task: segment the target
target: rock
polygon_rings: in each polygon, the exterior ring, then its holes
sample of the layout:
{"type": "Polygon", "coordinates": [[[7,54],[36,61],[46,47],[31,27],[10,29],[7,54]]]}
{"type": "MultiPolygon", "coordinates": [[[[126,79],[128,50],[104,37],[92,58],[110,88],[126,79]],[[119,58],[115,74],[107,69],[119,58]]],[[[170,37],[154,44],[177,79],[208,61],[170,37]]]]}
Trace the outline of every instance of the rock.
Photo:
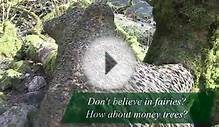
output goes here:
{"type": "Polygon", "coordinates": [[[131,7],[127,8],[126,12],[125,10],[125,15],[129,16],[127,17],[132,17],[137,19],[139,20],[143,20],[148,19],[152,17],[152,11],[153,7],[151,6],[146,2],[142,0],[133,0],[133,5],[131,7]]]}
{"type": "Polygon", "coordinates": [[[109,0],[108,3],[110,5],[114,7],[118,8],[126,6],[130,5],[129,4],[129,0],[109,0]]]}
{"type": "Polygon", "coordinates": [[[22,77],[22,73],[20,73],[12,69],[10,69],[6,70],[3,74],[3,75],[0,79],[0,89],[4,91],[5,90],[9,88],[13,88],[11,87],[15,86],[21,82],[22,77]]]}
{"type": "MultiPolygon", "coordinates": [[[[37,57],[40,61],[45,62],[47,58],[53,50],[54,50],[56,49],[51,49],[47,47],[43,47],[39,48],[39,49],[37,53],[37,57]]],[[[56,51],[55,50],[55,52],[56,52],[56,51]]]]}
{"type": "Polygon", "coordinates": [[[128,36],[128,38],[126,34],[125,40],[128,40],[129,36],[132,36],[137,38],[137,42],[130,42],[136,44],[131,45],[132,49],[133,49],[140,60],[143,60],[147,52],[147,50],[150,45],[152,41],[153,36],[155,29],[155,27],[150,25],[149,23],[140,21],[134,21],[130,18],[128,18],[125,16],[121,14],[116,14],[115,17],[115,23],[117,26],[117,28],[121,28],[125,31],[123,32],[127,32],[128,36]]]}
{"type": "Polygon", "coordinates": [[[51,38],[47,39],[44,35],[29,35],[25,37],[25,41],[27,46],[26,52],[27,56],[34,60],[42,62],[42,60],[45,60],[43,59],[38,57],[38,53],[41,48],[46,48],[52,50],[57,50],[57,45],[56,45],[54,40],[50,39],[51,38]]]}
{"type": "Polygon", "coordinates": [[[7,110],[7,106],[6,97],[3,92],[0,92],[0,115],[6,111],[7,110]]]}
{"type": "Polygon", "coordinates": [[[81,79],[86,79],[84,74],[82,73],[82,69],[80,64],[82,55],[93,38],[96,38],[102,36],[116,36],[116,30],[115,32],[116,27],[114,23],[114,18],[113,20],[114,15],[110,7],[106,5],[99,4],[93,4],[87,8],[84,12],[78,14],[74,9],[70,11],[68,15],[73,15],[75,16],[67,17],[68,21],[64,20],[66,15],[64,15],[57,19],[50,21],[50,24],[46,25],[45,31],[49,31],[51,36],[57,38],[57,42],[59,47],[57,58],[57,66],[54,75],[53,79],[51,82],[49,90],[41,104],[40,108],[41,107],[38,118],[35,123],[35,126],[39,127],[54,126],[61,126],[60,122],[64,113],[65,108],[69,102],[71,91],[81,89],[85,90],[92,86],[88,84],[84,85],[87,82],[82,82],[81,79]],[[56,36],[53,32],[56,32],[61,25],[64,30],[59,32],[60,36],[56,36]],[[63,26],[62,22],[70,24],[63,26]],[[80,73],[79,76],[74,75],[76,72],[80,73]],[[50,25],[53,26],[52,29],[48,29],[50,25]],[[76,15],[80,17],[74,18],[76,15]],[[78,86],[73,84],[81,84],[78,86]],[[79,16],[83,14],[83,17],[79,16]],[[55,24],[59,24],[56,27],[55,24]],[[51,30],[56,30],[52,32],[51,30]]]}
{"type": "Polygon", "coordinates": [[[23,73],[23,75],[21,77],[19,82],[12,84],[13,90],[16,90],[12,92],[16,92],[25,93],[28,87],[27,86],[28,83],[32,80],[33,76],[32,75],[34,74],[30,73],[23,73]]]}
{"type": "Polygon", "coordinates": [[[5,74],[5,72],[8,68],[9,70],[10,65],[12,60],[10,59],[0,59],[0,82],[5,74]]]}
{"type": "Polygon", "coordinates": [[[114,12],[119,13],[121,14],[115,14],[115,23],[119,32],[121,33],[124,38],[130,45],[134,51],[136,56],[142,61],[144,58],[147,52],[147,50],[150,45],[152,41],[152,37],[155,30],[155,25],[157,24],[153,21],[152,12],[153,7],[149,5],[146,1],[140,0],[111,0],[107,3],[114,8],[116,8],[114,12]]]}
{"type": "Polygon", "coordinates": [[[145,21],[152,18],[152,13],[153,7],[145,1],[143,0],[109,0],[108,3],[112,8],[115,8],[115,11],[116,13],[125,14],[126,16],[135,20],[145,21]]]}
{"type": "MultiPolygon", "coordinates": [[[[44,71],[39,72],[35,70],[34,70],[35,65],[31,63],[28,61],[21,60],[19,61],[14,61],[10,62],[6,70],[4,69],[0,70],[0,86],[2,90],[5,90],[9,88],[13,88],[15,90],[20,92],[24,92],[27,89],[26,84],[29,83],[32,77],[30,76],[39,75],[44,75],[44,71]]],[[[44,68],[40,68],[39,70],[42,69],[44,68]]]]}
{"type": "Polygon", "coordinates": [[[26,38],[27,47],[26,52],[27,56],[33,60],[37,61],[43,64],[43,66],[46,72],[49,74],[54,70],[56,58],[57,50],[58,47],[54,40],[48,37],[48,40],[45,36],[33,35],[28,35],[26,38]]]}
{"type": "MultiPolygon", "coordinates": [[[[94,39],[99,37],[106,36],[111,36],[120,37],[116,31],[116,26],[114,22],[114,15],[112,9],[108,5],[102,4],[91,4],[82,14],[75,19],[72,19],[74,16],[66,18],[65,15],[51,21],[46,25],[45,30],[49,32],[50,36],[56,39],[59,47],[57,58],[57,66],[54,72],[54,76],[51,82],[50,82],[48,91],[43,100],[40,107],[39,113],[34,124],[34,127],[62,127],[66,126],[59,121],[61,121],[70,98],[74,90],[94,92],[99,90],[92,86],[89,82],[83,70],[82,65],[83,54],[85,53],[86,49],[90,46],[94,39]],[[70,23],[67,25],[62,25],[66,23],[70,23]],[[64,20],[68,18],[68,21],[64,20]],[[62,27],[62,29],[58,28],[62,27]]],[[[148,83],[149,81],[152,85],[155,81],[159,80],[158,85],[163,87],[162,91],[167,90],[164,92],[189,92],[193,84],[193,77],[189,71],[184,68],[181,64],[161,66],[147,65],[143,63],[139,62],[134,76],[132,81],[133,85],[131,89],[126,87],[118,90],[119,92],[123,91],[138,92],[156,92],[157,90],[153,86],[148,90],[148,83]],[[169,80],[172,82],[166,88],[165,83],[165,79],[160,79],[154,75],[159,76],[156,73],[160,74],[158,70],[164,71],[161,75],[164,77],[168,77],[168,72],[174,75],[169,80]],[[145,73],[151,76],[149,77],[144,77],[145,73]],[[186,82],[184,86],[180,86],[183,85],[179,82],[186,82]],[[176,87],[174,82],[177,79],[176,87]],[[140,86],[144,86],[142,90],[140,86]]],[[[68,15],[78,14],[73,10],[67,13],[73,13],[68,15]]],[[[106,89],[106,91],[112,91],[107,89],[106,89]]]]}
{"type": "Polygon", "coordinates": [[[217,61],[216,52],[218,49],[218,32],[219,34],[218,23],[214,17],[218,15],[218,7],[219,1],[215,0],[205,1],[190,1],[186,2],[177,0],[166,1],[164,2],[155,0],[153,4],[154,8],[153,10],[154,18],[157,24],[157,28],[154,36],[152,44],[149,49],[144,61],[148,63],[158,65],[170,63],[182,63],[187,69],[192,71],[194,74],[196,86],[201,89],[205,90],[207,86],[208,87],[214,87],[215,79],[215,71],[217,68],[219,66],[214,63],[217,61]],[[207,8],[213,8],[210,10],[207,8]],[[209,28],[211,29],[209,32],[209,28]]]}
{"type": "Polygon", "coordinates": [[[12,96],[13,97],[10,97],[9,103],[12,104],[19,104],[24,103],[29,105],[33,105],[37,107],[38,107],[43,98],[45,94],[45,90],[39,90],[41,91],[37,91],[25,93],[12,96]]]}
{"type": "Polygon", "coordinates": [[[26,127],[31,126],[28,121],[31,113],[32,112],[36,109],[33,106],[29,105],[21,104],[23,105],[15,106],[11,107],[9,110],[0,115],[0,123],[1,127],[26,127]]]}
{"type": "Polygon", "coordinates": [[[23,95],[22,100],[25,104],[36,105],[34,106],[39,106],[41,101],[42,101],[45,94],[45,91],[36,91],[32,92],[29,92],[23,95]]]}
{"type": "Polygon", "coordinates": [[[7,111],[7,109],[8,109],[6,105],[2,104],[0,104],[0,115],[7,111]]]}
{"type": "MultiPolygon", "coordinates": [[[[0,59],[0,70],[2,70],[2,71],[5,70],[9,68],[12,61],[11,59],[0,59]]],[[[1,73],[0,71],[0,76],[1,74],[1,73]]]]}
{"type": "Polygon", "coordinates": [[[24,73],[23,74],[30,72],[29,73],[31,72],[31,68],[29,63],[27,61],[21,60],[19,61],[17,61],[12,63],[10,68],[20,73],[24,73]]]}
{"type": "Polygon", "coordinates": [[[63,37],[61,36],[64,29],[64,28],[70,24],[73,24],[77,22],[80,18],[83,13],[84,9],[82,8],[76,7],[72,9],[67,11],[66,13],[61,16],[61,18],[59,17],[53,19],[46,22],[45,22],[44,26],[44,30],[48,35],[56,40],[56,43],[59,43],[59,39],[60,39],[63,37]]]}
{"type": "Polygon", "coordinates": [[[43,67],[47,75],[52,75],[52,73],[54,70],[56,66],[56,59],[57,53],[57,49],[49,49],[46,47],[41,48],[39,49],[37,55],[38,53],[38,57],[41,61],[43,65],[43,67]]]}
{"type": "Polygon", "coordinates": [[[23,75],[27,72],[31,72],[31,68],[28,62],[21,60],[22,61],[18,61],[14,62],[15,61],[10,62],[10,64],[6,70],[1,70],[0,75],[0,86],[2,90],[5,90],[9,88],[12,88],[19,91],[24,91],[25,89],[25,87],[23,81],[25,79],[25,75],[23,75]]]}
{"type": "Polygon", "coordinates": [[[28,90],[29,92],[36,91],[40,90],[41,88],[47,85],[46,80],[45,81],[44,77],[40,76],[35,76],[32,80],[28,85],[28,90]]]}

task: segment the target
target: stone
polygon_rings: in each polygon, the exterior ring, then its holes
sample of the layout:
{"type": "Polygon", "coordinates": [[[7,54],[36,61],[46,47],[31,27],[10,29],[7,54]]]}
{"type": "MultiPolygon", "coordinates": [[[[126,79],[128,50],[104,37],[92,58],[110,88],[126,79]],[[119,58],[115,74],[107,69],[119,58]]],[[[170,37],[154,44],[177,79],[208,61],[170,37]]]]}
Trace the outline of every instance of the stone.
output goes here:
{"type": "Polygon", "coordinates": [[[8,108],[7,104],[6,97],[3,92],[0,92],[0,115],[5,112],[8,108]]]}
{"type": "MultiPolygon", "coordinates": [[[[9,68],[12,61],[13,60],[7,59],[0,59],[0,70],[5,70],[9,68]]],[[[0,74],[1,76],[1,72],[0,74]]]]}
{"type": "Polygon", "coordinates": [[[56,41],[50,37],[49,37],[42,35],[27,35],[25,39],[27,47],[25,50],[25,55],[26,53],[27,57],[42,64],[47,75],[50,75],[54,69],[56,58],[58,45],[54,42],[56,41]]]}
{"type": "MultiPolygon", "coordinates": [[[[131,18],[129,18],[122,14],[115,14],[115,23],[117,27],[118,28],[122,28],[128,35],[128,36],[132,36],[137,38],[137,43],[132,45],[133,44],[130,44],[130,45],[136,54],[136,55],[139,59],[143,60],[147,52],[147,50],[151,44],[152,42],[152,38],[155,31],[155,26],[153,26],[148,23],[144,21],[135,21],[131,18]],[[134,47],[134,46],[138,46],[139,47],[134,47]]],[[[129,38],[126,34],[125,41],[126,39],[129,38]]],[[[132,42],[130,43],[135,43],[136,42],[132,42]]]]}
{"type": "Polygon", "coordinates": [[[0,79],[0,89],[4,91],[5,90],[9,88],[11,88],[15,85],[20,83],[22,78],[22,73],[20,73],[12,69],[9,69],[7,70],[3,73],[1,78],[0,79]]]}
{"type": "Polygon", "coordinates": [[[30,116],[29,116],[31,112],[33,112],[35,109],[36,108],[30,105],[27,105],[23,104],[21,105],[11,107],[8,111],[7,111],[0,115],[0,125],[3,127],[26,127],[31,126],[28,121],[30,116]]]}
{"type": "Polygon", "coordinates": [[[22,60],[18,61],[16,61],[12,63],[10,68],[13,69],[18,72],[21,73],[26,74],[24,73],[31,72],[31,68],[30,64],[26,61],[22,60]]]}
{"type": "Polygon", "coordinates": [[[57,58],[57,62],[56,69],[54,73],[54,77],[50,83],[48,92],[42,102],[40,107],[41,107],[38,118],[35,123],[35,127],[58,126],[62,126],[60,122],[64,113],[65,108],[67,105],[70,98],[71,91],[81,89],[85,90],[93,87],[87,83],[87,80],[84,81],[80,79],[86,79],[82,71],[81,65],[81,61],[83,54],[88,46],[88,44],[92,42],[93,38],[104,36],[115,36],[115,31],[116,27],[114,23],[114,18],[113,20],[114,15],[110,7],[106,5],[102,4],[98,5],[99,4],[93,4],[87,8],[84,12],[74,13],[76,10],[74,9],[66,15],[72,15],[72,17],[67,17],[64,14],[61,18],[50,21],[50,24],[45,26],[45,31],[49,31],[53,30],[57,31],[61,24],[63,30],[57,33],[49,32],[52,37],[55,37],[59,48],[57,58]],[[75,76],[75,72],[80,73],[79,76],[75,76]],[[71,18],[77,16],[77,18],[73,19],[71,18]],[[62,19],[71,19],[68,21],[62,19]],[[62,25],[68,22],[68,25],[62,25]],[[79,86],[72,84],[80,84],[79,86]],[[79,16],[83,14],[83,17],[79,16]],[[55,24],[60,24],[56,26],[55,24]],[[51,28],[53,29],[46,29],[51,28]],[[55,27],[49,27],[54,26],[55,27]]]}
{"type": "MultiPolygon", "coordinates": [[[[47,23],[44,29],[48,32],[50,36],[56,39],[58,45],[57,62],[56,68],[53,74],[54,76],[52,80],[49,84],[49,89],[42,102],[40,108],[38,115],[34,123],[34,127],[64,127],[68,125],[62,125],[61,121],[70,98],[73,90],[87,91],[91,92],[104,91],[101,89],[97,89],[92,85],[88,81],[86,76],[84,73],[82,65],[82,59],[85,52],[94,40],[96,38],[105,36],[109,36],[120,37],[116,31],[116,26],[114,22],[114,15],[112,9],[108,5],[104,4],[92,4],[79,14],[74,12],[78,9],[73,9],[68,12],[70,14],[65,14],[58,18],[54,19],[47,23]],[[66,15],[72,16],[67,18],[66,15]],[[78,18],[71,18],[76,16],[78,18]]],[[[161,66],[150,65],[145,63],[139,62],[137,66],[134,74],[130,82],[133,84],[124,88],[113,90],[111,91],[150,92],[154,92],[158,91],[161,86],[161,90],[159,92],[190,92],[193,85],[193,77],[191,73],[185,68],[180,64],[169,64],[161,66]],[[159,79],[159,76],[164,77],[168,77],[168,75],[172,75],[168,79],[169,84],[165,85],[165,79],[159,79]],[[149,89],[148,84],[149,83],[153,85],[149,89]],[[144,74],[150,75],[144,78],[144,74]],[[183,81],[184,86],[180,85],[183,81]]],[[[95,127],[99,125],[94,124],[95,127]]]]}
{"type": "Polygon", "coordinates": [[[152,13],[153,7],[149,5],[146,1],[140,0],[133,0],[133,5],[130,7],[125,11],[125,15],[136,18],[136,19],[141,20],[150,19],[152,17],[152,13]]]}
{"type": "Polygon", "coordinates": [[[42,62],[44,62],[46,58],[50,52],[51,51],[56,50],[57,50],[57,45],[54,40],[48,37],[48,39],[46,36],[42,35],[29,35],[25,37],[25,40],[27,44],[27,48],[25,52],[26,52],[27,56],[34,60],[42,62]],[[50,51],[49,52],[43,52],[39,53],[40,51],[41,50],[45,48],[50,51]]]}
{"type": "Polygon", "coordinates": [[[34,77],[30,83],[28,85],[28,91],[30,92],[34,91],[38,91],[39,90],[47,85],[47,83],[44,77],[40,76],[34,76],[34,77]]]}
{"type": "Polygon", "coordinates": [[[108,4],[117,8],[127,6],[129,5],[129,0],[109,0],[108,3],[108,4]]]}
{"type": "Polygon", "coordinates": [[[84,9],[79,7],[76,7],[70,10],[67,10],[65,14],[64,13],[61,17],[53,18],[53,19],[48,21],[44,23],[44,29],[45,31],[48,35],[56,40],[56,44],[57,43],[61,42],[58,40],[62,38],[61,36],[64,29],[64,28],[70,24],[73,24],[77,22],[80,18],[83,13],[84,9]]]}
{"type": "Polygon", "coordinates": [[[35,91],[26,93],[20,94],[10,97],[10,101],[8,101],[12,104],[19,104],[24,103],[29,105],[33,105],[37,107],[41,104],[40,103],[42,100],[45,94],[45,90],[41,90],[39,91],[35,91]]]}
{"type": "Polygon", "coordinates": [[[43,90],[39,91],[29,92],[23,95],[22,99],[24,103],[32,105],[39,106],[41,101],[42,101],[45,94],[45,90],[43,90]]]}
{"type": "Polygon", "coordinates": [[[7,68],[8,69],[4,69],[0,71],[0,86],[2,90],[5,90],[11,88],[16,90],[19,91],[23,92],[26,88],[23,82],[23,81],[25,78],[25,73],[29,72],[29,73],[31,72],[31,68],[30,64],[26,61],[21,60],[19,61],[11,61],[7,68]]]}

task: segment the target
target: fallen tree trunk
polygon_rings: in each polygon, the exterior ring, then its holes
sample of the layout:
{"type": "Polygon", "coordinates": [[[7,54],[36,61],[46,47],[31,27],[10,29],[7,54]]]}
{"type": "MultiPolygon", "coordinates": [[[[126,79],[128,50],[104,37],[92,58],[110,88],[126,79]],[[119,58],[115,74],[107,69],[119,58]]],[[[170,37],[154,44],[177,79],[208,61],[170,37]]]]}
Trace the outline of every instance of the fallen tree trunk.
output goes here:
{"type": "Polygon", "coordinates": [[[218,42],[218,31],[219,1],[215,0],[166,0],[162,1],[158,0],[152,0],[152,5],[154,6],[153,15],[154,13],[154,18],[157,24],[157,28],[154,36],[153,41],[144,60],[147,63],[159,65],[169,63],[182,63],[188,69],[192,71],[195,78],[195,83],[199,88],[212,87],[219,84],[218,79],[218,49],[219,51],[218,42]]]}
{"type": "MultiPolygon", "coordinates": [[[[70,98],[72,93],[74,90],[91,91],[96,91],[94,87],[89,83],[87,78],[83,72],[82,63],[82,58],[85,51],[93,41],[93,39],[103,36],[117,36],[115,32],[116,28],[114,22],[114,18],[113,13],[109,6],[93,4],[84,11],[81,11],[77,9],[69,13],[69,15],[57,19],[55,22],[51,23],[51,27],[47,28],[47,33],[55,38],[58,44],[57,66],[54,72],[54,78],[50,83],[50,87],[47,94],[42,102],[38,116],[35,122],[35,127],[63,127],[69,125],[63,125],[61,121],[70,98]]],[[[184,59],[173,59],[173,61],[166,61],[166,63],[177,63],[177,64],[168,65],[162,66],[156,66],[140,63],[134,77],[137,80],[132,80],[135,87],[131,91],[140,92],[156,92],[156,90],[159,92],[189,92],[193,83],[193,77],[188,70],[183,67],[179,63],[184,63],[186,66],[186,62],[180,60],[184,59]],[[148,83],[152,86],[157,86],[149,88],[148,83]],[[143,74],[149,74],[147,76],[143,74]],[[182,86],[183,83],[186,86],[182,86]],[[166,82],[164,81],[169,80],[166,82]]],[[[166,36],[169,38],[168,31],[172,32],[177,29],[170,27],[165,28],[160,25],[161,29],[168,30],[167,32],[163,31],[159,34],[162,38],[166,36]]],[[[152,63],[161,64],[165,63],[165,59],[160,59],[157,63],[152,59],[154,58],[149,56],[154,53],[149,53],[147,61],[152,63]]],[[[162,24],[162,22],[169,21],[169,19],[164,16],[164,20],[157,25],[162,24]]],[[[96,124],[84,125],[87,126],[99,126],[96,124]]],[[[169,5],[167,1],[165,8],[171,6],[172,4],[169,5]]],[[[186,59],[186,55],[190,58],[191,54],[184,54],[186,59]]],[[[178,44],[183,47],[181,43],[180,43],[174,45],[176,48],[178,44]]],[[[120,91],[129,91],[124,88],[120,91]]],[[[156,52],[160,52],[160,51],[155,48],[156,52]]],[[[160,8],[155,7],[155,11],[160,8]]],[[[168,12],[172,8],[167,8],[168,12]]],[[[157,44],[153,44],[152,49],[157,44]]],[[[162,47],[162,42],[160,44],[162,47]]],[[[161,53],[163,51],[161,48],[161,53]]],[[[162,55],[166,56],[164,53],[162,55]]],[[[173,50],[177,51],[178,54],[178,50],[173,50]]],[[[169,52],[166,53],[169,55],[169,52]]],[[[186,30],[190,28],[184,29],[186,30]]],[[[159,44],[157,45],[159,48],[159,44]]]]}

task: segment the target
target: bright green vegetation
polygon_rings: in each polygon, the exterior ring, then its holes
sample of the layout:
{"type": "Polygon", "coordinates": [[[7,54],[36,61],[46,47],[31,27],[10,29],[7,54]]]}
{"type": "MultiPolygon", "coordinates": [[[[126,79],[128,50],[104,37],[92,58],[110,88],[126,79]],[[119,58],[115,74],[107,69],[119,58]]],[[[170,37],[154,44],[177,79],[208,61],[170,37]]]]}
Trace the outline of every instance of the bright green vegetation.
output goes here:
{"type": "Polygon", "coordinates": [[[206,57],[206,61],[205,62],[206,66],[206,70],[204,74],[205,74],[207,85],[207,87],[213,88],[217,87],[218,89],[219,85],[219,29],[216,30],[212,32],[214,32],[211,38],[212,45],[213,47],[209,50],[207,51],[208,53],[206,57]]]}
{"type": "Polygon", "coordinates": [[[141,61],[143,60],[145,56],[145,52],[142,52],[143,49],[139,46],[139,43],[136,36],[132,36],[127,33],[124,29],[118,26],[117,25],[117,30],[118,34],[119,34],[123,37],[124,41],[125,41],[130,45],[133,50],[135,54],[141,61]]]}
{"type": "Polygon", "coordinates": [[[22,74],[23,73],[20,73],[12,69],[9,69],[5,71],[2,75],[0,79],[0,90],[5,90],[12,87],[14,85],[18,83],[21,78],[22,74]]]}
{"type": "Polygon", "coordinates": [[[15,24],[14,26],[11,22],[7,21],[2,23],[2,28],[3,32],[4,33],[0,34],[0,59],[7,58],[13,58],[20,49],[22,45],[22,43],[20,39],[19,40],[16,34],[16,29],[15,24]]]}
{"type": "Polygon", "coordinates": [[[21,76],[30,71],[34,68],[34,64],[31,64],[23,59],[28,59],[36,63],[41,63],[45,70],[48,75],[51,75],[55,67],[57,51],[58,47],[53,39],[41,34],[43,28],[42,24],[46,21],[53,18],[61,15],[70,8],[77,6],[86,7],[91,4],[91,0],[71,0],[64,4],[56,3],[59,1],[53,1],[54,7],[55,7],[51,12],[46,15],[41,17],[32,12],[17,5],[23,2],[23,0],[13,0],[3,4],[1,2],[0,6],[4,8],[2,20],[0,22],[0,63],[5,66],[3,61],[9,61],[7,68],[0,69],[0,92],[13,87],[19,84],[21,76]],[[31,17],[36,22],[35,26],[31,30],[31,34],[24,36],[21,40],[21,38],[17,36],[17,30],[15,25],[8,20],[13,20],[13,17],[10,17],[10,11],[15,10],[20,12],[31,17]]]}
{"type": "Polygon", "coordinates": [[[22,79],[24,74],[31,71],[31,67],[32,67],[28,62],[21,60],[17,61],[15,60],[11,62],[9,68],[5,69],[0,71],[0,91],[3,91],[9,89],[19,89],[25,84],[21,84],[22,79]]]}
{"type": "MultiPolygon", "coordinates": [[[[8,21],[6,21],[2,23],[2,33],[0,36],[0,59],[1,61],[6,60],[10,60],[10,62],[13,61],[14,57],[15,57],[22,46],[22,42],[17,36],[16,28],[15,25],[8,21]]],[[[1,90],[5,90],[11,87],[14,83],[16,84],[21,77],[22,75],[21,70],[21,63],[17,63],[16,67],[12,67],[18,69],[12,69],[0,70],[0,88],[1,90]]],[[[23,67],[29,67],[27,66],[22,66],[23,67]]],[[[9,62],[8,64],[10,64],[9,62]]]]}

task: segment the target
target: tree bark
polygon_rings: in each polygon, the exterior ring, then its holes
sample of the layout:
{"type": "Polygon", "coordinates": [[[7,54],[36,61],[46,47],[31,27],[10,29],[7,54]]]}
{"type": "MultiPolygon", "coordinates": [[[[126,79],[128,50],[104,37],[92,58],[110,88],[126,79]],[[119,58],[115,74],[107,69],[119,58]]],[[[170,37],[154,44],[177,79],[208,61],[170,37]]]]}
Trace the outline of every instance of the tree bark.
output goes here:
{"type": "Polygon", "coordinates": [[[218,50],[218,30],[219,2],[218,0],[158,0],[154,0],[151,2],[154,7],[153,12],[155,20],[157,24],[157,28],[154,36],[153,41],[144,60],[147,63],[159,65],[167,63],[182,63],[188,69],[192,71],[195,78],[196,85],[203,89],[206,85],[213,84],[218,84],[218,81],[212,81],[216,69],[218,69],[218,59],[216,53],[218,50]]]}

